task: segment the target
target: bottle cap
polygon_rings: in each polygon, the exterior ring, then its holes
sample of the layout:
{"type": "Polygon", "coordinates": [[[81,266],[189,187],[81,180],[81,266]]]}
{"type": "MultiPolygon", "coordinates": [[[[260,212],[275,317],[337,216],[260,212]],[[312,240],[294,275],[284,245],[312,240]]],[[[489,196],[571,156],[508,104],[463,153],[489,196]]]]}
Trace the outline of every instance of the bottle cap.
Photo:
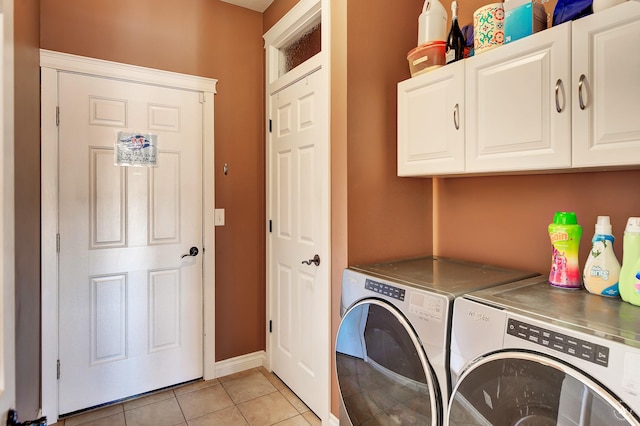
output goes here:
{"type": "Polygon", "coordinates": [[[607,235],[611,235],[612,233],[612,227],[610,221],[610,217],[608,216],[599,216],[598,215],[597,220],[595,227],[595,233],[598,234],[607,235]]]}
{"type": "Polygon", "coordinates": [[[554,216],[553,222],[554,224],[573,225],[577,224],[577,218],[575,212],[556,212],[554,216]]]}
{"type": "Polygon", "coordinates": [[[625,230],[625,232],[627,232],[640,233],[640,217],[629,217],[627,223],[625,230]]]}

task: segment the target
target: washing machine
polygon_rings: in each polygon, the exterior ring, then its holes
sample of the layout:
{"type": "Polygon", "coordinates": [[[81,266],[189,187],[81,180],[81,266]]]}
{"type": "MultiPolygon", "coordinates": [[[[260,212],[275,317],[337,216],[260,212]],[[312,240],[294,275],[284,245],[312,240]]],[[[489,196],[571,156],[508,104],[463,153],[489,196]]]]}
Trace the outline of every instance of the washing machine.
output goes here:
{"type": "Polygon", "coordinates": [[[534,275],[528,272],[517,271],[446,258],[430,256],[369,265],[351,266],[344,271],[342,285],[342,318],[336,337],[336,369],[341,401],[340,425],[382,424],[387,425],[442,425],[450,388],[448,353],[453,300],[464,293],[517,280],[534,275]]]}
{"type": "Polygon", "coordinates": [[[455,301],[451,342],[451,374],[454,387],[445,421],[452,425],[638,425],[640,409],[640,308],[616,299],[594,295],[582,290],[568,290],[551,287],[544,278],[534,278],[468,294],[455,301]]]}

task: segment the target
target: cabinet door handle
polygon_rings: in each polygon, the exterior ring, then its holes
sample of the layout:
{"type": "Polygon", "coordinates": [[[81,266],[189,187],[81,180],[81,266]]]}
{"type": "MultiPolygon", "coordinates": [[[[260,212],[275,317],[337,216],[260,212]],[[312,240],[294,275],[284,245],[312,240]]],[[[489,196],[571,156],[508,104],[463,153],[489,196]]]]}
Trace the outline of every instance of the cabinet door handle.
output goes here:
{"type": "Polygon", "coordinates": [[[555,86],[555,103],[557,112],[560,113],[563,111],[565,102],[564,89],[563,83],[561,79],[558,79],[555,86]],[[563,106],[560,105],[560,101],[559,96],[561,90],[562,92],[563,102],[563,106]]]}
{"type": "Polygon", "coordinates": [[[456,130],[459,130],[460,126],[459,119],[459,104],[456,104],[453,111],[453,115],[454,125],[456,130]]]}
{"type": "Polygon", "coordinates": [[[583,88],[586,78],[586,77],[583,73],[580,77],[578,84],[579,106],[582,111],[586,108],[586,104],[584,103],[583,96],[583,88]]]}

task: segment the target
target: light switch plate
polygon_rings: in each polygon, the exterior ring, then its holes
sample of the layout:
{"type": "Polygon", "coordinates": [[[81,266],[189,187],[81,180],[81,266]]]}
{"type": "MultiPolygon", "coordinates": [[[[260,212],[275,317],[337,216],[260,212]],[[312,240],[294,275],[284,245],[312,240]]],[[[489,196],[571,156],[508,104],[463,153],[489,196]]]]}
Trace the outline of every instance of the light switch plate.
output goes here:
{"type": "Polygon", "coordinates": [[[215,209],[214,212],[214,226],[224,226],[225,224],[225,209],[219,208],[221,209],[215,209]]]}

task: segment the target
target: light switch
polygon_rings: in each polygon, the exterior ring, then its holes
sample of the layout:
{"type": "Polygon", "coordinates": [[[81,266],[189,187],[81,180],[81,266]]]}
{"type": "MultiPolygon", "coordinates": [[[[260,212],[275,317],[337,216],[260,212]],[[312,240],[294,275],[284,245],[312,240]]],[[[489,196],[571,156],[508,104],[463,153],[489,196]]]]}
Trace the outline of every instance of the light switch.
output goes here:
{"type": "Polygon", "coordinates": [[[215,209],[214,212],[214,226],[224,226],[225,224],[225,209],[215,209]]]}

